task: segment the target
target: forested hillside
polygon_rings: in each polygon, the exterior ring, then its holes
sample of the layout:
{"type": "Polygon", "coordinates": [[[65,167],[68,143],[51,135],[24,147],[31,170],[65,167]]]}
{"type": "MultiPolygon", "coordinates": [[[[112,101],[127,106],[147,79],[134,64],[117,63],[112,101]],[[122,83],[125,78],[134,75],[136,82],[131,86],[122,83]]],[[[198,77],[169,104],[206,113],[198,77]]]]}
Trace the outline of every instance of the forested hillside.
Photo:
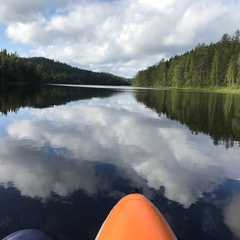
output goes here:
{"type": "Polygon", "coordinates": [[[224,34],[219,42],[210,45],[200,44],[193,50],[184,54],[173,57],[168,60],[163,59],[158,63],[153,66],[148,67],[146,70],[142,70],[137,73],[133,80],[133,85],[138,86],[161,87],[198,87],[202,88],[213,87],[227,87],[240,88],[240,32],[238,29],[232,37],[227,34],[224,34]]]}
{"type": "Polygon", "coordinates": [[[28,58],[28,61],[32,63],[37,64],[40,68],[42,72],[42,76],[43,82],[60,83],[82,84],[86,84],[113,85],[130,85],[130,81],[124,78],[108,73],[99,72],[95,72],[87,70],[80,69],[63,63],[45,58],[40,57],[28,58]]]}
{"type": "Polygon", "coordinates": [[[0,82],[2,86],[9,83],[31,83],[35,84],[48,83],[60,83],[79,84],[83,84],[114,85],[130,85],[130,80],[108,73],[104,73],[94,72],[77,68],[63,63],[57,62],[53,60],[48,59],[39,57],[29,58],[22,58],[17,55],[17,53],[8,53],[5,49],[0,51],[0,82]]]}
{"type": "Polygon", "coordinates": [[[11,83],[29,83],[40,84],[42,80],[42,72],[39,66],[29,61],[25,61],[27,60],[23,58],[21,58],[16,54],[18,53],[8,53],[5,49],[0,51],[0,80],[2,87],[4,84],[11,83]]]}

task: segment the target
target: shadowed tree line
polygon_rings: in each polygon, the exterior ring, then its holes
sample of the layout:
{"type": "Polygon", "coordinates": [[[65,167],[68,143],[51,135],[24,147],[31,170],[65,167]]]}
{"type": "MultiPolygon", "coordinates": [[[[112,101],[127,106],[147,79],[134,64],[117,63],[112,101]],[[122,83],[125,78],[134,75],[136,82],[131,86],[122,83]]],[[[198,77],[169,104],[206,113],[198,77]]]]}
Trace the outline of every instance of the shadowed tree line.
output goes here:
{"type": "Polygon", "coordinates": [[[33,84],[52,83],[60,83],[82,84],[109,85],[130,85],[129,79],[124,78],[107,73],[94,72],[73,67],[69,65],[45,58],[40,57],[28,58],[22,58],[17,55],[17,53],[9,53],[4,49],[0,49],[0,81],[3,89],[6,84],[12,83],[18,83],[22,84],[29,83],[33,84]]]}
{"type": "Polygon", "coordinates": [[[152,87],[195,87],[199,88],[214,87],[223,87],[240,88],[240,32],[238,29],[232,37],[227,34],[223,35],[220,41],[214,44],[207,45],[203,43],[198,45],[194,50],[185,53],[181,55],[177,55],[167,60],[162,59],[159,63],[149,67],[145,70],[139,71],[133,79],[133,85],[137,86],[152,87]]]}
{"type": "Polygon", "coordinates": [[[3,51],[1,48],[0,55],[0,81],[3,89],[6,84],[11,83],[18,83],[20,84],[25,83],[40,84],[42,80],[42,73],[39,65],[37,65],[25,59],[18,56],[16,52],[14,53],[9,53],[4,49],[3,51]]]}
{"type": "Polygon", "coordinates": [[[61,83],[78,84],[101,85],[130,85],[130,80],[125,78],[113,75],[113,74],[101,72],[95,72],[87,70],[80,69],[60,62],[41,57],[35,57],[33,58],[29,58],[28,61],[35,64],[39,66],[42,71],[42,78],[43,82],[48,83],[56,83],[60,84],[61,83]]]}
{"type": "Polygon", "coordinates": [[[215,145],[224,144],[228,148],[238,144],[240,147],[240,96],[232,94],[222,94],[187,91],[175,90],[167,91],[162,90],[160,91],[152,91],[152,93],[141,91],[135,93],[135,96],[138,101],[144,104],[148,107],[156,111],[160,115],[164,114],[170,119],[178,121],[182,124],[186,125],[194,134],[202,133],[210,135],[215,145]]]}

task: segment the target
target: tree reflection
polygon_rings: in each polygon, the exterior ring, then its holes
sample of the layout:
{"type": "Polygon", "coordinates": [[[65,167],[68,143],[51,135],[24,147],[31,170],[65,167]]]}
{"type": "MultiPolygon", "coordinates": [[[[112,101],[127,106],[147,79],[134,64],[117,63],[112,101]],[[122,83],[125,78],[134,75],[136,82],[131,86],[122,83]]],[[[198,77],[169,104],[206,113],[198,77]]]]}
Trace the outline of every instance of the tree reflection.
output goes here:
{"type": "Polygon", "coordinates": [[[117,90],[111,89],[84,88],[72,87],[48,86],[37,86],[28,84],[26,85],[6,85],[0,94],[0,111],[3,115],[7,115],[9,111],[10,112],[17,112],[19,108],[24,107],[44,108],[56,105],[62,105],[72,101],[74,101],[93,98],[94,97],[104,98],[109,97],[115,94],[117,90]]]}
{"type": "Polygon", "coordinates": [[[202,133],[210,135],[215,145],[224,144],[228,148],[240,143],[240,107],[239,103],[240,99],[240,95],[223,94],[199,92],[172,90],[163,91],[152,91],[151,93],[144,91],[139,91],[135,93],[135,96],[138,101],[144,104],[148,107],[155,110],[160,115],[165,114],[170,119],[178,121],[189,128],[193,134],[202,133]]]}

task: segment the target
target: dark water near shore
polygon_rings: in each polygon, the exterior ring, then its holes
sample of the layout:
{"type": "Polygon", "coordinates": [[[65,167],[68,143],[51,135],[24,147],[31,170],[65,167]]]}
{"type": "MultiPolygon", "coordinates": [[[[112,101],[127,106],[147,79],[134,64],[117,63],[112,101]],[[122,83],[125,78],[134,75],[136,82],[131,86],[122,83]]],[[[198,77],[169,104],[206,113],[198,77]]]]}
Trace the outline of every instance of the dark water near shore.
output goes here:
{"type": "Polygon", "coordinates": [[[45,86],[40,89],[18,88],[9,85],[0,96],[0,238],[20,229],[33,228],[40,229],[54,239],[94,239],[102,223],[109,212],[119,199],[136,187],[157,206],[170,224],[178,239],[240,239],[240,95],[218,94],[187,91],[151,89],[45,86]]]}

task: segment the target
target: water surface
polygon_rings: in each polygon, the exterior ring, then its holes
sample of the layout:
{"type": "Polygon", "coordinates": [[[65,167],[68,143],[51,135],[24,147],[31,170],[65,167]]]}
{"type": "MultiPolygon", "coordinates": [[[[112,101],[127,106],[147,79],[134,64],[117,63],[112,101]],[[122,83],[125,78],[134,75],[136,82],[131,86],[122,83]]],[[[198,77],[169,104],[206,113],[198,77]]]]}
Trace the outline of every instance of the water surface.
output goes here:
{"type": "Polygon", "coordinates": [[[54,239],[94,239],[102,223],[111,209],[118,200],[136,187],[160,209],[179,239],[240,239],[240,182],[240,147],[240,115],[239,96],[186,91],[121,88],[103,88],[55,86],[47,86],[39,90],[11,89],[1,94],[0,139],[0,238],[14,231],[26,228],[38,228],[54,239]]]}

